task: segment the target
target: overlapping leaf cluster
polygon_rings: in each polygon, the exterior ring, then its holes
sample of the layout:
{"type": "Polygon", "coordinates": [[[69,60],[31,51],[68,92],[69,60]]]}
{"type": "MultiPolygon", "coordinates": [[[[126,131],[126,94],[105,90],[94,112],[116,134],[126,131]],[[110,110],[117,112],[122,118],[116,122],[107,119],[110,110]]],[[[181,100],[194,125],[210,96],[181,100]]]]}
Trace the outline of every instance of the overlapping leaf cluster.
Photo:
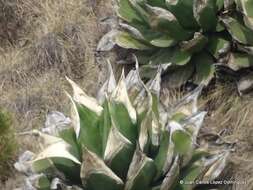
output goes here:
{"type": "Polygon", "coordinates": [[[145,64],[142,68],[143,77],[150,77],[153,72],[149,73],[152,66],[160,64],[169,64],[168,71],[170,73],[168,77],[174,82],[171,86],[176,86],[180,85],[189,79],[198,84],[202,82],[206,84],[214,76],[215,68],[215,64],[227,66],[236,71],[242,68],[247,68],[253,65],[253,0],[118,0],[117,12],[122,21],[121,25],[121,29],[116,38],[116,43],[123,48],[141,50],[138,54],[141,63],[145,64]]]}
{"type": "Polygon", "coordinates": [[[73,104],[73,128],[65,129],[60,132],[58,136],[54,136],[38,133],[43,140],[43,151],[35,156],[32,162],[33,171],[43,174],[36,183],[37,189],[62,189],[115,190],[131,190],[150,189],[154,190],[191,189],[195,188],[194,180],[202,180],[207,181],[216,179],[224,169],[229,152],[222,150],[212,152],[203,147],[197,146],[197,137],[206,113],[197,110],[197,99],[201,90],[201,86],[174,105],[170,106],[161,101],[160,92],[161,68],[154,79],[145,84],[140,80],[138,69],[130,71],[126,78],[123,73],[117,85],[110,65],[109,67],[110,76],[100,90],[96,99],[89,96],[84,92],[72,81],[68,79],[73,88],[74,95],[70,98],[73,104]],[[184,179],[185,183],[179,182],[184,179]]]}

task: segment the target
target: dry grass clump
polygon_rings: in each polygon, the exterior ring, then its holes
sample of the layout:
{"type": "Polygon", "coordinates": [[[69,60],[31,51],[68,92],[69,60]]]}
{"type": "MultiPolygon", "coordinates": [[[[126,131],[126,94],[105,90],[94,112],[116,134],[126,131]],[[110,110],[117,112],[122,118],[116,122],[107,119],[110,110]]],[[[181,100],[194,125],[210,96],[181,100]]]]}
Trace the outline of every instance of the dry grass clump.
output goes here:
{"type": "Polygon", "coordinates": [[[18,1],[16,0],[0,0],[0,42],[1,46],[6,46],[7,44],[12,43],[17,40],[17,36],[23,22],[22,23],[22,18],[18,16],[18,1]]]}
{"type": "MultiPolygon", "coordinates": [[[[51,109],[57,108],[60,102],[58,99],[62,100],[62,93],[59,97],[58,91],[62,91],[66,83],[62,81],[66,75],[78,82],[79,81],[92,93],[98,85],[93,82],[98,81],[99,69],[95,62],[95,46],[96,42],[101,35],[102,28],[99,25],[99,21],[94,12],[94,8],[98,5],[85,0],[40,0],[12,1],[12,2],[1,0],[3,7],[10,6],[11,11],[15,12],[18,16],[22,15],[26,21],[24,26],[28,32],[21,36],[19,40],[26,42],[21,45],[17,44],[4,46],[0,43],[0,81],[1,81],[0,88],[2,92],[0,99],[0,105],[14,108],[13,111],[19,114],[25,114],[34,110],[32,104],[42,108],[52,106],[49,99],[51,98],[55,104],[51,109]],[[29,104],[26,102],[34,102],[29,104]],[[27,107],[22,109],[19,107],[27,107]]],[[[7,19],[8,13],[2,13],[7,19]]]]}
{"type": "Polygon", "coordinates": [[[238,96],[237,92],[234,86],[228,84],[222,85],[223,86],[218,85],[212,90],[208,92],[206,97],[203,100],[202,104],[209,109],[209,117],[207,118],[205,130],[209,133],[217,133],[225,129],[224,133],[222,135],[225,141],[231,143],[235,143],[235,152],[232,154],[231,161],[233,164],[232,171],[229,173],[232,173],[232,180],[243,183],[244,182],[246,184],[234,184],[233,187],[234,190],[238,190],[253,189],[253,99],[252,95],[246,95],[242,97],[238,96]]]}

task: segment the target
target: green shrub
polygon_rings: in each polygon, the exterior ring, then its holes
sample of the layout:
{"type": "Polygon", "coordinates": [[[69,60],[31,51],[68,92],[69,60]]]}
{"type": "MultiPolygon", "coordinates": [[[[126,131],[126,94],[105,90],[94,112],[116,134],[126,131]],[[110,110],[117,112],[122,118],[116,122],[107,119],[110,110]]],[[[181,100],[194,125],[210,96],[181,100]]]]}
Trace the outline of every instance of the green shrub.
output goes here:
{"type": "Polygon", "coordinates": [[[15,153],[17,145],[16,143],[14,131],[12,127],[13,127],[13,123],[10,114],[2,110],[0,110],[0,171],[1,171],[0,175],[0,179],[5,179],[6,175],[8,175],[10,171],[11,161],[13,160],[15,153]]]}

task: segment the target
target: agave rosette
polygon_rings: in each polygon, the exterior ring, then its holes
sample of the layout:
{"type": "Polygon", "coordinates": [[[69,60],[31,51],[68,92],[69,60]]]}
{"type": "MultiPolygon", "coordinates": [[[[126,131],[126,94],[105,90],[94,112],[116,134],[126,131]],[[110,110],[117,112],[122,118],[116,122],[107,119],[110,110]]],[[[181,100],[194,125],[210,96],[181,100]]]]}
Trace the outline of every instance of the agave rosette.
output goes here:
{"type": "Polygon", "coordinates": [[[90,97],[74,82],[68,79],[73,88],[73,96],[69,96],[73,104],[72,111],[73,128],[63,129],[56,137],[39,132],[39,136],[43,141],[43,151],[33,157],[32,164],[32,170],[37,173],[35,186],[39,189],[58,189],[60,185],[61,189],[116,190],[132,190],[149,189],[155,190],[194,189],[195,185],[180,183],[180,180],[190,181],[199,180],[213,180],[220,176],[225,166],[229,152],[223,150],[213,153],[206,148],[197,146],[197,137],[205,116],[207,112],[197,111],[197,99],[202,87],[199,87],[191,93],[183,98],[173,106],[169,106],[161,102],[160,93],[161,67],[154,79],[145,84],[140,79],[138,69],[131,71],[125,78],[124,71],[117,84],[111,67],[109,64],[109,77],[99,91],[97,98],[90,97]]]}
{"type": "Polygon", "coordinates": [[[136,53],[142,66],[140,70],[142,77],[147,78],[153,77],[155,72],[154,67],[163,64],[171,64],[166,70],[168,74],[168,79],[173,82],[172,87],[176,87],[182,85],[189,79],[197,84],[201,83],[206,84],[212,79],[215,73],[215,65],[224,65],[236,71],[253,66],[253,5],[252,0],[152,0],[118,0],[117,13],[121,20],[120,29],[115,38],[116,44],[124,48],[138,50],[136,53]]]}

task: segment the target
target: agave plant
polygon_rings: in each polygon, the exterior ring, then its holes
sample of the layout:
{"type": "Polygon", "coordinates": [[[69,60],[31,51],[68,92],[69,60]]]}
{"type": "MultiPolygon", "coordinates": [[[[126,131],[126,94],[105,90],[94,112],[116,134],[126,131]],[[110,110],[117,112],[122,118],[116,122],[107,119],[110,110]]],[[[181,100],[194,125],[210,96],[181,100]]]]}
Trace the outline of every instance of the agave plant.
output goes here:
{"type": "Polygon", "coordinates": [[[161,68],[154,79],[145,84],[141,81],[138,71],[138,67],[130,72],[125,78],[124,71],[117,85],[110,65],[109,64],[109,77],[98,93],[97,99],[90,97],[74,82],[67,78],[73,88],[73,96],[69,96],[72,103],[72,116],[73,128],[64,129],[56,136],[49,135],[37,131],[36,133],[42,140],[42,151],[34,156],[32,160],[32,171],[38,174],[35,186],[39,189],[58,189],[60,185],[62,189],[113,190],[162,190],[195,189],[196,185],[192,181],[199,180],[213,180],[220,176],[225,166],[229,152],[225,150],[210,151],[207,146],[201,147],[197,142],[197,137],[206,112],[198,111],[197,106],[197,99],[202,87],[198,88],[175,104],[170,106],[160,99],[160,92],[161,68]]]}
{"type": "MultiPolygon", "coordinates": [[[[242,68],[247,68],[253,65],[253,2],[250,0],[118,0],[117,13],[121,20],[119,32],[114,32],[113,38],[117,45],[128,49],[141,50],[136,52],[143,67],[141,69],[142,77],[149,78],[154,75],[154,69],[156,65],[163,64],[167,65],[168,76],[172,84],[170,86],[178,86],[190,79],[195,83],[202,83],[207,84],[210,79],[214,76],[215,69],[215,65],[224,65],[236,71],[242,68]]],[[[101,46],[99,49],[104,50],[101,46]]]]}

